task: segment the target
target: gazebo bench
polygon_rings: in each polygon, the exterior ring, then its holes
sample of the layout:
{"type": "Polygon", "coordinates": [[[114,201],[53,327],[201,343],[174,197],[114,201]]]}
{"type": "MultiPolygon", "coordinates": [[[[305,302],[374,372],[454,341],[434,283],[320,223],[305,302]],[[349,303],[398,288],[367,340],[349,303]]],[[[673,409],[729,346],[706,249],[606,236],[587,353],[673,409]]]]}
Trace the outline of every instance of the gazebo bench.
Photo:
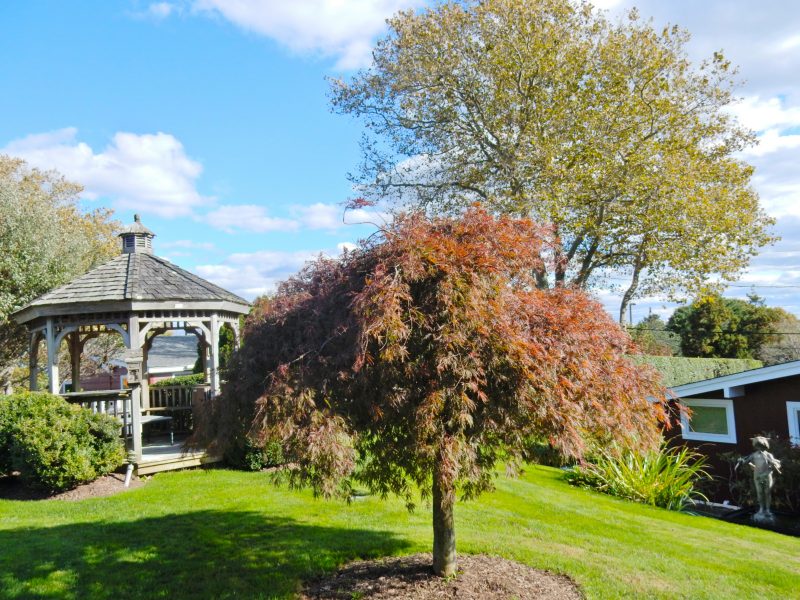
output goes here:
{"type": "Polygon", "coordinates": [[[171,416],[163,415],[141,415],[141,421],[142,429],[144,429],[144,426],[150,424],[159,422],[164,423],[168,422],[170,426],[169,432],[170,438],[170,445],[174,445],[174,436],[173,419],[171,416]]]}

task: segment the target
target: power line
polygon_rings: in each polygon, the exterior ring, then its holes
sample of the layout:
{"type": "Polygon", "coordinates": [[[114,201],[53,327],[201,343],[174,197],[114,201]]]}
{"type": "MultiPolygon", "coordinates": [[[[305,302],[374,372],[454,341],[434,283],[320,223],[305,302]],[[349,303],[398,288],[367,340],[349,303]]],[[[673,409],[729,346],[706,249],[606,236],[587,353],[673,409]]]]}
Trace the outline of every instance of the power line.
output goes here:
{"type": "MultiPolygon", "coordinates": [[[[740,334],[745,335],[800,335],[800,332],[787,332],[769,331],[747,330],[721,330],[713,330],[709,331],[703,330],[704,333],[740,334]]],[[[644,328],[637,325],[630,325],[628,329],[634,329],[638,331],[645,331],[660,332],[672,335],[678,336],[680,335],[670,330],[653,328],[644,328]]]]}

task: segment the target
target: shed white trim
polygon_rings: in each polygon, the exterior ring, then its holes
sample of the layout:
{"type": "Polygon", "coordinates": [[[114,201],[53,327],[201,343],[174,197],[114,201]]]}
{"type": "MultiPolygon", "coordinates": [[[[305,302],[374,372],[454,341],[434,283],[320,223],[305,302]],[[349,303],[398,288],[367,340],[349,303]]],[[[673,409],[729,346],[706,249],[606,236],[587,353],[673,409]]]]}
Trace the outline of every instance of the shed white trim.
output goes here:
{"type": "Polygon", "coordinates": [[[800,445],[800,402],[787,402],[787,413],[789,437],[792,444],[800,445]]]}

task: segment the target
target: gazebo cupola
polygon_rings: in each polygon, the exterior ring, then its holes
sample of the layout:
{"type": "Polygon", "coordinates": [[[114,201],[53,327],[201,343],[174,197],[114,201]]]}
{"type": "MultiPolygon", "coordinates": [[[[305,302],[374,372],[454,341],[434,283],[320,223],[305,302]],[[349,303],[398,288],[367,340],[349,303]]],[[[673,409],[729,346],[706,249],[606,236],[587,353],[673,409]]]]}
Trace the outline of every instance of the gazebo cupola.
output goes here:
{"type": "Polygon", "coordinates": [[[143,253],[152,254],[152,240],[156,235],[141,224],[140,215],[134,214],[134,223],[123,229],[117,236],[121,238],[122,244],[122,254],[139,253],[143,253]]]}

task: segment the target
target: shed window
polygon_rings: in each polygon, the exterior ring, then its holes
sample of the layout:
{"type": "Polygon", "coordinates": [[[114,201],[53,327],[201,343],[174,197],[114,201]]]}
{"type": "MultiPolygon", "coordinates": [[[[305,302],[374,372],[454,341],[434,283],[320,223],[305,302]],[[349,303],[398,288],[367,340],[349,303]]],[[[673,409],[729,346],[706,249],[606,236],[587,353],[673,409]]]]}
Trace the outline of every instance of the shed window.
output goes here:
{"type": "Polygon", "coordinates": [[[800,402],[787,402],[788,429],[791,442],[796,445],[800,445],[800,402]]]}
{"type": "Polygon", "coordinates": [[[681,402],[692,411],[690,415],[682,411],[681,418],[682,438],[690,440],[729,443],[736,443],[735,423],[733,401],[729,399],[682,399],[681,402]]]}

